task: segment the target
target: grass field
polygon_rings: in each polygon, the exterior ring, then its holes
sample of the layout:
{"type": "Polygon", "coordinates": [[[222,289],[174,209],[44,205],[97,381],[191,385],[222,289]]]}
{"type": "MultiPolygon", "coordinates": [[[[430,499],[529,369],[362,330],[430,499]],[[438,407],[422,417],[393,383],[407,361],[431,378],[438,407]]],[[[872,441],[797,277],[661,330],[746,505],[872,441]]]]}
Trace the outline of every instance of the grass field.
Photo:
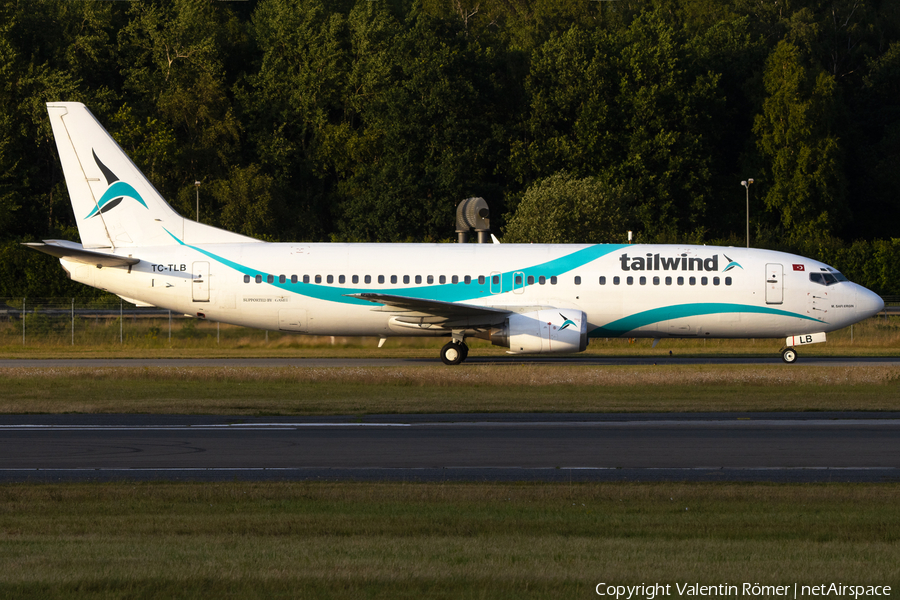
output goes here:
{"type": "MultiPolygon", "coordinates": [[[[596,584],[669,583],[793,585],[832,583],[892,586],[894,597],[900,588],[900,484],[567,484],[153,483],[124,482],[109,484],[0,484],[0,598],[594,598],[596,584]]],[[[900,371],[897,367],[695,366],[599,367],[529,365],[508,361],[501,365],[428,366],[369,368],[0,368],[0,413],[140,413],[262,415],[557,411],[566,412],[899,410],[900,371]]],[[[373,339],[312,338],[251,332],[196,322],[187,335],[164,337],[158,328],[118,339],[118,324],[96,325],[102,340],[71,346],[63,330],[18,346],[14,327],[0,337],[0,356],[27,358],[72,357],[176,357],[435,356],[443,340],[392,340],[380,351],[373,339]]],[[[624,356],[745,355],[776,356],[779,340],[665,340],[654,350],[648,340],[596,340],[589,353],[624,356]]],[[[829,336],[829,343],[804,349],[804,355],[898,355],[900,318],[867,322],[829,336]]],[[[475,340],[471,355],[502,355],[504,351],[475,340]]]]}
{"type": "Polygon", "coordinates": [[[828,367],[789,365],[735,367],[730,365],[606,367],[511,364],[506,365],[345,368],[282,368],[188,367],[166,368],[0,368],[0,413],[144,413],[254,415],[291,415],[486,412],[605,412],[896,410],[900,407],[900,368],[888,366],[828,367]]]}
{"type": "Polygon", "coordinates": [[[153,597],[284,598],[590,598],[597,583],[620,584],[698,582],[704,585],[758,583],[771,585],[837,583],[900,586],[900,485],[619,484],[609,485],[234,483],[212,484],[114,484],[0,486],[0,597],[148,598],[153,597]]]}

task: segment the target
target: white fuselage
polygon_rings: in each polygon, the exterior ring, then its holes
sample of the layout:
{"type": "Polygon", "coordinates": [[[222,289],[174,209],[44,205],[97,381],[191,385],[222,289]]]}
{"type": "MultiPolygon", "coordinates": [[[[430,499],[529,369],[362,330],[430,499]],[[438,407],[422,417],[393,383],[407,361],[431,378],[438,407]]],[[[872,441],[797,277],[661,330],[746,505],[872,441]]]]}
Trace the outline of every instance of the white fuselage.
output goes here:
{"type": "Polygon", "coordinates": [[[61,261],[74,280],[118,294],[126,299],[216,321],[259,328],[325,335],[361,335],[385,337],[399,335],[447,335],[447,331],[413,327],[395,322],[396,312],[347,294],[371,292],[525,312],[536,308],[575,309],[585,312],[589,337],[776,337],[837,330],[874,314],[883,306],[878,295],[845,280],[825,284],[811,280],[811,273],[835,273],[827,265],[804,257],[766,250],[680,245],[590,245],[229,243],[193,245],[187,244],[140,248],[140,262],[129,269],[95,267],[65,259],[61,261]]]}

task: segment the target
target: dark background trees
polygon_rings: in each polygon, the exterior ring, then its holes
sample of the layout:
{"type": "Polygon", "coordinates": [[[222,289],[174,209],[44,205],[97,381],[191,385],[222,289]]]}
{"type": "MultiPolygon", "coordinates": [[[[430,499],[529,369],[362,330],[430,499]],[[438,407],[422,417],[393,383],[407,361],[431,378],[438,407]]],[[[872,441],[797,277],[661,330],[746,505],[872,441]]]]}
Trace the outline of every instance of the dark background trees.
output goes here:
{"type": "Polygon", "coordinates": [[[201,221],[270,240],[452,241],[455,203],[473,194],[488,198],[499,232],[521,241],[542,241],[542,231],[557,241],[616,241],[630,228],[640,241],[744,244],[744,179],[751,177],[752,245],[792,250],[830,261],[859,281],[883,293],[900,293],[900,5],[884,0],[792,0],[775,4],[743,0],[631,0],[563,3],[544,0],[265,0],[243,3],[188,0],[112,3],[37,1],[0,5],[0,295],[84,295],[88,289],[69,284],[51,259],[20,249],[18,241],[78,237],[45,111],[46,101],[71,100],[85,102],[177,210],[194,218],[195,181],[201,181],[201,221]],[[581,218],[567,221],[565,210],[575,210],[581,218]]]}

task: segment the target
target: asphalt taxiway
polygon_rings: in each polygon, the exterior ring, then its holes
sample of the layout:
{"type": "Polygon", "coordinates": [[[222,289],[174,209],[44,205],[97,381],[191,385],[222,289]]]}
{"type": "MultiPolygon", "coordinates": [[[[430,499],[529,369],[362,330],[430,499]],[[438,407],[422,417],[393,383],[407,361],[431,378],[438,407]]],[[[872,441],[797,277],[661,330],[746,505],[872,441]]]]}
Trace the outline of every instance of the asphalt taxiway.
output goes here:
{"type": "Polygon", "coordinates": [[[0,481],[195,480],[526,481],[900,481],[900,412],[845,413],[507,414],[399,415],[357,417],[270,417],[252,418],[134,415],[52,415],[0,416],[0,481]]]}
{"type": "MultiPolygon", "coordinates": [[[[163,368],[186,367],[302,367],[319,368],[368,367],[392,367],[441,365],[440,359],[436,356],[425,358],[195,358],[173,359],[135,358],[10,359],[0,359],[0,368],[132,367],[158,367],[163,368]]],[[[659,365],[760,365],[790,368],[801,366],[822,366],[843,367],[866,366],[900,366],[900,357],[825,357],[805,356],[801,354],[796,364],[785,364],[777,354],[770,357],[746,356],[731,357],[701,356],[684,357],[662,354],[658,356],[624,357],[589,356],[556,357],[534,356],[509,356],[469,357],[466,362],[454,368],[463,368],[474,365],[522,365],[621,366],[659,365]]]]}

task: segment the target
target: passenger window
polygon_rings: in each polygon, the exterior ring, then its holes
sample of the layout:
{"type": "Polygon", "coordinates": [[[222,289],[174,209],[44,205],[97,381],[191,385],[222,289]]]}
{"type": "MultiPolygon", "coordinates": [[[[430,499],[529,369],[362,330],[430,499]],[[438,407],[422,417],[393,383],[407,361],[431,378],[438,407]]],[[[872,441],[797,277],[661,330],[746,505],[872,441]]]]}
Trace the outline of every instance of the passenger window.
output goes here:
{"type": "Polygon", "coordinates": [[[534,285],[535,281],[535,280],[534,276],[528,276],[527,279],[527,285],[534,285]]]}
{"type": "Polygon", "coordinates": [[[701,285],[705,286],[708,285],[708,278],[704,276],[704,277],[701,278],[701,285]]]}
{"type": "Polygon", "coordinates": [[[681,286],[684,285],[684,277],[680,276],[677,279],[677,285],[681,286]]]}
{"type": "Polygon", "coordinates": [[[446,284],[446,276],[442,275],[439,278],[439,283],[442,284],[446,284]]]}
{"type": "Polygon", "coordinates": [[[284,275],[280,275],[279,278],[279,283],[283,284],[286,283],[286,276],[284,275]]]}
{"type": "Polygon", "coordinates": [[[713,284],[714,286],[718,286],[720,283],[720,278],[718,277],[714,277],[713,280],[713,284]]]}
{"type": "Polygon", "coordinates": [[[485,282],[485,275],[484,277],[483,275],[478,277],[478,283],[479,285],[483,285],[485,282]]]}
{"type": "Polygon", "coordinates": [[[422,282],[422,276],[420,275],[416,275],[415,278],[415,283],[417,284],[421,284],[422,282]]]}
{"type": "Polygon", "coordinates": [[[522,285],[522,275],[517,274],[515,277],[515,285],[520,286],[522,285]]]}
{"type": "Polygon", "coordinates": [[[665,283],[668,287],[668,285],[672,285],[672,277],[668,276],[665,279],[665,283]]]}
{"type": "Polygon", "coordinates": [[[640,286],[641,285],[646,285],[647,279],[645,276],[641,276],[639,279],[640,286]]]}
{"type": "Polygon", "coordinates": [[[370,284],[371,282],[371,275],[365,275],[364,278],[364,283],[366,284],[370,284]]]}
{"type": "MultiPolygon", "coordinates": [[[[405,284],[409,284],[410,282],[410,278],[408,275],[404,275],[403,278],[403,283],[405,284]]],[[[396,276],[392,276],[392,283],[396,283],[396,276]]]]}
{"type": "Polygon", "coordinates": [[[249,283],[251,279],[252,278],[248,275],[244,275],[243,279],[244,281],[244,283],[249,283]]]}
{"type": "Polygon", "coordinates": [[[615,285],[619,285],[620,283],[620,277],[618,276],[614,276],[613,279],[613,284],[615,285]]]}
{"type": "Polygon", "coordinates": [[[262,283],[262,275],[258,274],[255,276],[255,280],[257,284],[262,283]]]}
{"type": "Polygon", "coordinates": [[[551,285],[556,285],[557,283],[557,277],[555,276],[551,276],[550,281],[551,285]]]}
{"type": "Polygon", "coordinates": [[[541,285],[545,285],[546,283],[546,277],[544,276],[539,276],[538,281],[539,284],[541,285]]]}
{"type": "Polygon", "coordinates": [[[357,275],[353,275],[352,278],[352,283],[354,284],[358,284],[359,282],[359,276],[357,275]]]}
{"type": "Polygon", "coordinates": [[[427,284],[433,284],[434,282],[434,276],[432,275],[428,275],[427,278],[427,284]]]}
{"type": "Polygon", "coordinates": [[[451,283],[454,284],[458,284],[459,282],[459,277],[455,275],[453,275],[451,279],[451,283]]]}
{"type": "Polygon", "coordinates": [[[322,276],[317,274],[316,276],[315,274],[315,283],[317,284],[321,284],[322,282],[322,276]]]}
{"type": "Polygon", "coordinates": [[[298,283],[298,276],[296,275],[292,275],[291,278],[291,283],[294,284],[298,283]]]}
{"type": "Polygon", "coordinates": [[[338,279],[339,284],[344,284],[346,280],[344,275],[340,275],[338,279]]]}
{"type": "Polygon", "coordinates": [[[579,276],[575,276],[574,279],[574,284],[576,285],[580,285],[581,283],[581,277],[579,276]]]}
{"type": "Polygon", "coordinates": [[[468,275],[464,277],[464,284],[467,285],[471,284],[471,276],[468,276],[468,275]]]}
{"type": "Polygon", "coordinates": [[[653,279],[653,285],[660,285],[660,280],[659,276],[654,276],[653,279]]]}
{"type": "Polygon", "coordinates": [[[334,278],[333,275],[327,275],[326,280],[326,281],[328,284],[332,284],[334,282],[334,278]]]}
{"type": "Polygon", "coordinates": [[[725,285],[728,286],[732,285],[732,278],[730,277],[726,277],[725,280],[725,285]]]}
{"type": "Polygon", "coordinates": [[[696,277],[693,277],[693,276],[689,278],[689,284],[692,286],[696,285],[696,277]]]}
{"type": "Polygon", "coordinates": [[[633,285],[634,281],[634,279],[632,276],[628,276],[626,279],[627,286],[628,285],[633,285]]]}
{"type": "Polygon", "coordinates": [[[499,275],[496,275],[492,276],[492,284],[494,285],[498,285],[500,282],[500,277],[499,275]]]}
{"type": "Polygon", "coordinates": [[[303,283],[307,283],[306,284],[310,283],[310,276],[308,275],[304,275],[303,278],[303,283]]]}
{"type": "Polygon", "coordinates": [[[599,279],[599,284],[601,285],[605,285],[606,283],[606,277],[604,276],[600,276],[599,279]]]}
{"type": "Polygon", "coordinates": [[[378,278],[378,283],[380,284],[384,284],[385,282],[385,276],[383,275],[379,275],[378,278]]]}
{"type": "Polygon", "coordinates": [[[271,284],[274,283],[274,275],[270,275],[267,275],[266,279],[267,283],[271,284]]]}

